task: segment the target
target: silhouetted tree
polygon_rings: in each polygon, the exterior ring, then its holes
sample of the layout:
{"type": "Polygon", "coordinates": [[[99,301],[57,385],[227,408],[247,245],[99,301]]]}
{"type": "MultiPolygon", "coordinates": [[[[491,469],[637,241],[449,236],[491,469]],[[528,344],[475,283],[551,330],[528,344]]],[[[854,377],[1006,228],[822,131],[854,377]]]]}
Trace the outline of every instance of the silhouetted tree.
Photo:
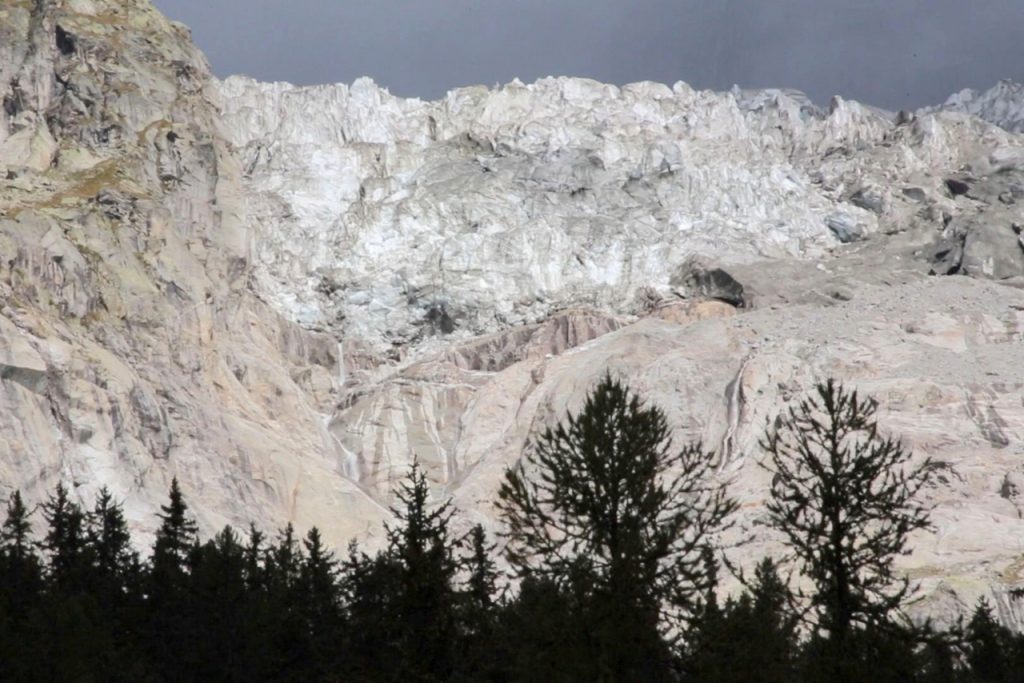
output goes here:
{"type": "Polygon", "coordinates": [[[454,586],[457,563],[448,524],[452,513],[449,502],[436,506],[430,505],[429,483],[415,460],[409,477],[401,483],[397,495],[398,503],[392,510],[396,518],[395,525],[387,525],[388,547],[373,560],[353,550],[350,554],[347,572],[353,651],[360,663],[358,680],[446,681],[452,677],[458,643],[458,598],[454,586]]]}
{"type": "Polygon", "coordinates": [[[43,588],[42,564],[33,541],[30,515],[19,492],[15,491],[7,501],[5,521],[0,529],[0,680],[31,680],[41,654],[39,650],[40,640],[47,635],[30,629],[30,617],[39,610],[43,588]]]}
{"type": "Polygon", "coordinates": [[[688,633],[688,671],[693,680],[723,683],[754,681],[765,683],[786,683],[796,678],[799,647],[797,630],[798,620],[791,608],[793,595],[779,576],[774,562],[766,558],[757,567],[750,588],[737,598],[730,598],[722,608],[711,597],[705,612],[688,633]]]}
{"type": "Polygon", "coordinates": [[[972,683],[1008,683],[1020,681],[1024,673],[1024,636],[1012,632],[997,620],[990,605],[986,599],[982,598],[978,602],[966,629],[965,638],[966,659],[968,679],[972,683]]]}
{"type": "Polygon", "coordinates": [[[915,499],[931,477],[930,461],[910,468],[910,454],[896,440],[879,435],[875,416],[878,405],[830,379],[816,386],[814,395],[804,399],[779,418],[763,440],[774,474],[767,506],[772,524],[783,533],[787,546],[816,590],[808,597],[827,677],[838,683],[862,677],[864,665],[876,673],[884,664],[876,656],[909,626],[900,609],[909,591],[907,580],[896,577],[892,561],[905,552],[908,534],[929,525],[927,509],[915,499]]]}
{"type": "Polygon", "coordinates": [[[304,555],[299,571],[296,589],[296,597],[303,630],[307,680],[331,680],[343,664],[343,658],[340,649],[343,642],[343,618],[340,586],[338,580],[338,563],[331,552],[325,549],[319,529],[312,527],[303,541],[304,555]]]}
{"type": "Polygon", "coordinates": [[[590,637],[595,646],[590,656],[603,663],[608,676],[620,680],[649,676],[658,627],[679,626],[679,618],[691,612],[696,598],[707,590],[710,580],[702,554],[735,506],[722,487],[713,484],[712,456],[695,443],[679,449],[673,448],[665,416],[659,408],[646,406],[620,382],[607,375],[592,390],[578,414],[568,414],[566,422],[546,430],[532,446],[521,464],[507,472],[499,492],[499,508],[507,527],[506,555],[519,574],[549,577],[565,585],[570,574],[591,573],[591,579],[576,584],[591,586],[590,637]]]}
{"type": "Polygon", "coordinates": [[[506,663],[504,658],[505,654],[497,643],[497,592],[498,572],[493,555],[496,546],[488,541],[483,526],[476,524],[462,541],[463,545],[468,547],[468,553],[459,561],[465,578],[460,597],[460,634],[463,641],[457,661],[456,681],[471,681],[499,680],[506,663]]]}
{"type": "Polygon", "coordinates": [[[156,534],[146,584],[147,599],[143,619],[144,643],[147,654],[154,667],[166,681],[174,682],[191,680],[191,672],[186,664],[193,661],[190,654],[193,641],[188,575],[190,555],[198,544],[197,525],[190,515],[176,477],[171,484],[168,503],[162,507],[158,517],[161,522],[156,534]]]}
{"type": "Polygon", "coordinates": [[[67,489],[62,485],[58,485],[55,492],[42,507],[44,517],[47,523],[47,531],[42,545],[48,556],[47,564],[49,579],[57,589],[65,591],[80,587],[87,570],[86,516],[81,507],[69,498],[67,489]]]}

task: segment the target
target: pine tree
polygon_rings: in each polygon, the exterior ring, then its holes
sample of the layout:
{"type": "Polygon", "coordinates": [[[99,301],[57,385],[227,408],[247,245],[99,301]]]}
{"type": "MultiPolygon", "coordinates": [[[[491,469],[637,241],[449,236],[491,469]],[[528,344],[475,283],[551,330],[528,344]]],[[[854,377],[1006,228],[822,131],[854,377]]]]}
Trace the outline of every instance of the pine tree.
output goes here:
{"type": "MultiPolygon", "coordinates": [[[[829,380],[816,386],[815,395],[803,400],[784,414],[761,442],[770,457],[773,476],[768,510],[772,524],[781,531],[791,552],[815,590],[809,597],[822,657],[822,675],[837,682],[859,679],[866,667],[875,672],[885,665],[876,655],[910,626],[901,609],[910,589],[906,579],[897,578],[892,561],[905,551],[909,533],[929,526],[927,509],[915,499],[931,478],[930,462],[909,468],[910,454],[896,440],[879,435],[876,419],[877,404],[829,380]]],[[[891,662],[894,670],[904,667],[903,661],[891,662]]]]}
{"type": "Polygon", "coordinates": [[[36,552],[36,544],[33,540],[30,514],[23,502],[20,492],[14,491],[7,503],[5,520],[0,530],[0,680],[30,680],[40,657],[38,649],[43,634],[31,628],[32,617],[39,611],[43,587],[42,564],[36,552]]]}
{"type": "Polygon", "coordinates": [[[136,642],[137,624],[144,591],[140,558],[132,547],[130,532],[120,505],[105,486],[99,493],[92,509],[87,517],[86,539],[91,566],[85,588],[97,606],[105,626],[110,649],[107,658],[101,665],[107,679],[113,681],[138,681],[145,673],[145,662],[136,642]]]}
{"type": "Polygon", "coordinates": [[[142,619],[143,645],[149,659],[167,682],[190,681],[190,672],[186,665],[191,659],[192,639],[188,573],[191,555],[198,545],[197,527],[190,515],[176,477],[171,484],[168,504],[161,507],[158,517],[160,521],[153,548],[146,585],[147,601],[142,619]]]}
{"type": "Polygon", "coordinates": [[[590,639],[594,644],[593,656],[604,663],[609,675],[618,680],[650,676],[648,668],[657,648],[657,630],[679,626],[708,588],[711,581],[702,555],[736,505],[713,481],[712,457],[698,443],[674,449],[664,414],[656,407],[647,407],[627,387],[607,374],[588,396],[579,414],[569,414],[565,423],[545,431],[528,452],[524,462],[507,472],[499,492],[499,509],[507,526],[506,556],[521,576],[534,575],[552,578],[566,586],[570,574],[590,573],[590,579],[576,584],[592,586],[590,639]]]}
{"type": "Polygon", "coordinates": [[[349,546],[343,570],[342,585],[348,617],[348,629],[345,641],[345,650],[347,657],[346,674],[355,682],[397,681],[402,664],[396,655],[403,618],[400,611],[403,569],[397,560],[385,550],[372,557],[361,551],[353,541],[349,546]]]}
{"type": "Polygon", "coordinates": [[[67,489],[62,485],[58,485],[56,491],[43,506],[43,515],[49,526],[42,545],[48,556],[48,567],[49,579],[57,589],[63,591],[81,588],[87,569],[86,516],[80,506],[70,500],[67,489]]]}
{"type": "Polygon", "coordinates": [[[184,626],[181,658],[176,667],[191,680],[247,681],[245,638],[248,632],[243,623],[246,594],[244,575],[244,551],[234,531],[229,525],[206,543],[192,545],[188,556],[187,591],[181,602],[181,621],[184,626]]]}
{"type": "Polygon", "coordinates": [[[432,509],[428,481],[418,462],[414,460],[408,479],[400,484],[397,496],[399,504],[392,510],[398,522],[387,527],[388,553],[400,567],[400,591],[396,606],[399,623],[397,646],[401,660],[400,669],[409,678],[417,680],[445,680],[450,677],[455,658],[456,628],[456,596],[453,584],[457,568],[449,526],[452,510],[448,500],[432,509]]]}
{"type": "Polygon", "coordinates": [[[306,655],[305,669],[308,681],[329,680],[343,664],[340,651],[343,635],[344,622],[338,576],[338,563],[331,552],[325,549],[319,529],[312,527],[303,541],[304,555],[299,572],[297,591],[297,600],[302,621],[306,655]]]}
{"type": "Polygon", "coordinates": [[[28,511],[23,502],[20,492],[16,490],[11,496],[7,504],[6,517],[0,533],[0,545],[3,549],[4,556],[18,560],[24,560],[35,554],[35,544],[31,538],[32,529],[28,511]]]}
{"type": "Polygon", "coordinates": [[[526,575],[513,600],[499,606],[496,617],[496,635],[491,644],[499,667],[490,680],[517,683],[532,683],[537,680],[552,683],[572,683],[602,680],[602,665],[593,655],[593,645],[590,641],[587,590],[579,585],[571,589],[548,577],[526,575]]]}
{"type": "Polygon", "coordinates": [[[301,574],[304,558],[301,544],[298,539],[293,525],[289,523],[278,533],[276,541],[270,545],[265,555],[264,570],[266,612],[268,619],[265,635],[271,655],[269,665],[274,680],[287,681],[304,681],[308,646],[307,629],[299,595],[301,574]]]}
{"type": "Polygon", "coordinates": [[[93,509],[89,517],[87,537],[95,567],[101,576],[117,582],[128,581],[138,564],[137,555],[131,546],[131,535],[120,504],[116,502],[108,489],[104,486],[100,491],[93,509]]]}
{"type": "Polygon", "coordinates": [[[196,523],[190,516],[176,476],[172,481],[167,505],[161,506],[161,512],[158,516],[161,522],[157,532],[152,561],[155,572],[183,573],[189,553],[198,540],[196,523]]]}
{"type": "Polygon", "coordinates": [[[979,683],[1007,683],[1020,680],[1021,671],[1013,669],[1010,659],[1013,648],[1013,634],[998,622],[986,598],[980,598],[966,629],[966,661],[970,675],[970,680],[979,683]]]}
{"type": "Polygon", "coordinates": [[[758,680],[762,683],[783,683],[795,679],[798,650],[797,618],[791,610],[792,596],[788,587],[779,576],[774,562],[766,557],[755,569],[754,579],[747,592],[734,599],[730,599],[707,623],[698,625],[706,629],[698,640],[706,650],[704,658],[698,667],[698,680],[713,680],[722,683],[758,680]]]}
{"type": "Polygon", "coordinates": [[[47,556],[47,590],[40,610],[34,615],[38,620],[33,627],[47,636],[40,644],[38,674],[50,680],[95,680],[102,676],[107,664],[117,658],[117,646],[113,635],[117,628],[115,615],[100,605],[97,588],[100,584],[92,548],[88,538],[87,515],[79,505],[71,500],[67,489],[59,484],[55,492],[42,507],[48,528],[42,544],[47,556]]]}
{"type": "Polygon", "coordinates": [[[495,545],[488,542],[483,526],[476,524],[461,542],[464,547],[468,546],[468,554],[460,560],[461,571],[466,577],[461,591],[460,618],[460,632],[464,642],[457,661],[456,680],[468,681],[492,680],[499,678],[503,665],[502,653],[496,645],[497,615],[497,592],[498,572],[493,556],[495,545]]]}
{"type": "Polygon", "coordinates": [[[372,560],[352,546],[346,566],[345,582],[350,618],[351,652],[356,663],[353,680],[446,681],[452,679],[459,641],[458,620],[458,596],[454,586],[457,564],[448,526],[452,511],[448,502],[432,507],[428,481],[415,460],[409,476],[401,485],[397,493],[398,503],[392,510],[397,522],[386,526],[388,547],[372,560]]]}

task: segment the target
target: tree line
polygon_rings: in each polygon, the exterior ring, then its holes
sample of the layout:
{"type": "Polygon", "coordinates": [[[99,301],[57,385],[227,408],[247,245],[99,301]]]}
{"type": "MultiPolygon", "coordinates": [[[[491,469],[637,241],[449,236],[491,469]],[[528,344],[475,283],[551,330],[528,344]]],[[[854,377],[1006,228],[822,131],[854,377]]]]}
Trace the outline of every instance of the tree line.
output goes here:
{"type": "Polygon", "coordinates": [[[829,379],[778,417],[760,442],[771,481],[764,521],[781,540],[781,555],[762,559],[750,575],[726,562],[721,539],[738,505],[716,480],[715,458],[698,443],[675,446],[664,413],[606,374],[579,409],[540,435],[501,483],[497,506],[504,529],[493,539],[478,525],[463,536],[453,533],[451,504],[432,504],[428,479],[418,464],[398,489],[384,548],[371,556],[353,544],[340,557],[326,547],[316,527],[300,538],[290,524],[271,538],[253,526],[241,535],[230,527],[203,541],[175,479],[147,556],[136,552],[121,506],[106,489],[87,510],[61,486],[33,512],[16,492],[9,498],[0,537],[0,681],[331,681],[773,682],[858,682],[997,683],[1024,680],[1024,638],[1001,626],[990,604],[981,600],[968,621],[944,628],[912,621],[905,612],[915,589],[893,566],[912,532],[929,529],[929,515],[918,494],[932,483],[934,468],[928,460],[915,465],[900,441],[878,434],[875,403],[829,379]],[[743,589],[725,597],[719,583],[728,571],[743,589]]]}

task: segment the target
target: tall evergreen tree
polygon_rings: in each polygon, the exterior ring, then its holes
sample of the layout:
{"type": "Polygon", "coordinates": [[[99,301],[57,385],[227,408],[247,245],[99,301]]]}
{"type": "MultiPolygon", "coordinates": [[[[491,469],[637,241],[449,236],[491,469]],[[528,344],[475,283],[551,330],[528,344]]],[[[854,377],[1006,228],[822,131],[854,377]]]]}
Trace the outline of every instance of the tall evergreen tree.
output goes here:
{"type": "Polygon", "coordinates": [[[59,483],[55,492],[43,506],[43,515],[47,523],[47,531],[42,545],[48,556],[48,569],[50,580],[58,590],[68,590],[81,587],[81,582],[86,580],[87,564],[89,562],[86,538],[86,516],[80,506],[71,500],[65,487],[59,483]]]}
{"type": "Polygon", "coordinates": [[[493,555],[495,544],[489,543],[483,527],[477,523],[462,541],[462,545],[468,548],[468,553],[460,560],[461,570],[465,577],[460,597],[460,635],[463,641],[457,661],[456,680],[468,681],[494,680],[499,678],[504,666],[504,653],[497,643],[497,596],[498,571],[493,555]]]}
{"type": "Polygon", "coordinates": [[[115,615],[100,605],[97,588],[100,584],[88,535],[87,516],[83,509],[71,499],[64,485],[59,485],[42,507],[47,529],[42,545],[47,555],[47,592],[41,608],[35,615],[37,621],[33,628],[48,634],[42,643],[37,674],[51,680],[99,680],[107,664],[116,659],[116,646],[113,634],[116,630],[115,615]]]}
{"type": "Polygon", "coordinates": [[[910,455],[895,439],[880,436],[876,420],[877,404],[830,379],[816,386],[814,395],[804,399],[779,418],[761,443],[769,455],[773,476],[768,510],[772,524],[782,532],[788,549],[816,590],[808,597],[818,632],[825,676],[838,683],[862,678],[866,665],[874,671],[885,664],[869,654],[892,642],[879,634],[902,635],[909,624],[900,610],[910,588],[906,579],[897,578],[892,561],[905,551],[909,533],[929,526],[927,510],[916,498],[932,477],[929,461],[911,468],[910,455]]]}
{"type": "Polygon", "coordinates": [[[388,547],[373,560],[353,549],[346,570],[346,584],[349,600],[351,648],[359,664],[355,680],[442,681],[451,680],[457,655],[458,635],[458,598],[454,585],[457,563],[448,526],[452,511],[448,502],[432,507],[428,480],[415,460],[409,477],[401,483],[397,494],[398,502],[393,511],[397,523],[387,526],[388,547]]]}
{"type": "Polygon", "coordinates": [[[87,519],[86,538],[91,565],[86,586],[101,614],[106,628],[109,647],[106,659],[101,664],[104,675],[109,681],[135,681],[146,677],[145,661],[137,642],[137,624],[144,591],[141,562],[138,555],[132,547],[130,532],[121,506],[105,486],[99,493],[87,519]]]}
{"type": "Polygon", "coordinates": [[[303,561],[302,549],[293,525],[289,523],[279,533],[276,541],[268,548],[265,558],[264,576],[267,613],[270,619],[267,636],[272,652],[270,668],[276,681],[303,681],[307,640],[298,598],[298,589],[303,561]]]}
{"type": "Polygon", "coordinates": [[[47,635],[30,629],[30,619],[39,609],[44,585],[42,567],[32,535],[30,515],[19,492],[15,491],[7,502],[5,520],[0,530],[0,680],[30,680],[40,656],[39,648],[40,640],[47,635]]]}
{"type": "Polygon", "coordinates": [[[338,563],[333,554],[325,548],[319,530],[313,526],[303,540],[304,556],[300,567],[296,594],[303,628],[306,656],[307,681],[329,681],[343,665],[340,649],[343,642],[344,621],[338,572],[338,563]]]}
{"type": "Polygon", "coordinates": [[[169,500],[158,515],[160,520],[149,564],[146,607],[143,617],[144,646],[150,660],[166,681],[175,683],[191,680],[191,672],[185,664],[191,661],[192,634],[188,575],[190,556],[198,545],[197,526],[190,514],[176,478],[173,478],[169,494],[169,500]]]}
{"type": "Polygon", "coordinates": [[[1024,666],[1024,660],[1015,661],[1016,649],[1020,646],[1012,632],[997,621],[991,606],[985,598],[981,598],[978,602],[967,627],[965,635],[966,653],[966,663],[968,667],[969,679],[972,683],[1007,683],[1020,680],[1024,670],[1018,667],[1024,666]]]}
{"type": "Polygon", "coordinates": [[[705,611],[687,634],[687,668],[693,680],[723,683],[758,681],[762,683],[785,683],[796,678],[799,649],[797,626],[799,621],[791,610],[792,596],[788,586],[779,576],[774,561],[766,558],[757,567],[750,588],[737,598],[731,598],[720,608],[712,596],[705,611]]]}
{"type": "Polygon", "coordinates": [[[100,491],[90,515],[87,536],[93,561],[100,576],[122,583],[131,579],[138,566],[138,555],[132,548],[130,532],[120,504],[116,502],[108,489],[104,486],[100,491]]]}
{"type": "Polygon", "coordinates": [[[188,558],[187,591],[180,604],[183,648],[177,667],[186,672],[189,680],[235,682],[249,681],[244,638],[249,634],[243,620],[246,615],[244,608],[247,597],[244,575],[244,551],[232,527],[226,527],[211,540],[192,546],[188,558]]]}
{"type": "Polygon", "coordinates": [[[607,374],[591,392],[579,414],[569,414],[565,423],[547,429],[531,447],[521,465],[508,471],[499,491],[499,508],[507,527],[506,557],[521,575],[540,575],[565,583],[569,576],[587,572],[591,578],[579,584],[592,586],[593,607],[590,639],[596,645],[592,656],[605,663],[609,676],[619,680],[648,676],[659,627],[678,626],[711,583],[702,554],[735,506],[722,487],[713,484],[712,456],[697,443],[674,449],[664,414],[656,407],[648,407],[624,385],[607,374]]]}
{"type": "Polygon", "coordinates": [[[161,522],[156,535],[152,562],[155,573],[163,572],[180,573],[185,569],[190,551],[198,541],[197,525],[190,515],[178,482],[176,477],[172,479],[168,504],[161,506],[161,511],[158,515],[161,522]]]}

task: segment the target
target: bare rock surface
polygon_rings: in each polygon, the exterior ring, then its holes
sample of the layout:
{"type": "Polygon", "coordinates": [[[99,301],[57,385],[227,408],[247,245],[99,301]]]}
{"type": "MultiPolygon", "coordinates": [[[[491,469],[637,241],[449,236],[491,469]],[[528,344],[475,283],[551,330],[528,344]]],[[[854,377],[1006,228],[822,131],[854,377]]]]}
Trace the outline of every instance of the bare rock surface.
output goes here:
{"type": "Polygon", "coordinates": [[[993,595],[1005,622],[1024,627],[1024,475],[1024,136],[1019,134],[1020,88],[1004,82],[988,93],[960,93],[939,108],[897,115],[837,98],[823,109],[789,90],[711,92],[651,83],[613,86],[571,78],[458,89],[436,103],[398,98],[370,82],[305,88],[240,78],[215,81],[184,28],[160,16],[146,0],[7,0],[0,13],[0,495],[17,488],[36,501],[62,481],[87,500],[104,484],[124,501],[135,528],[150,531],[172,476],[178,476],[205,532],[230,524],[320,526],[336,547],[353,537],[377,544],[395,484],[418,456],[440,496],[454,497],[461,526],[477,521],[497,530],[493,505],[500,477],[537,432],[580,405],[592,382],[609,370],[666,410],[678,440],[702,439],[743,505],[727,551],[745,567],[779,548],[763,521],[767,479],[757,442],[767,422],[826,375],[834,375],[880,400],[883,427],[904,439],[917,456],[942,462],[942,475],[929,493],[936,529],[919,535],[901,567],[923,587],[917,612],[949,619],[981,593],[993,595]]]}
{"type": "Polygon", "coordinates": [[[337,472],[337,447],[324,425],[340,380],[338,344],[335,339],[299,328],[266,305],[249,289],[251,236],[244,213],[241,171],[223,136],[217,112],[219,94],[185,28],[168,21],[146,2],[103,0],[5,2],[0,8],[0,85],[5,105],[0,117],[0,429],[0,494],[20,487],[28,499],[39,501],[61,480],[87,500],[104,484],[125,502],[130,522],[149,531],[172,476],[178,476],[205,529],[252,520],[268,526],[292,517],[305,526],[329,519],[337,543],[380,516],[379,506],[337,472]]]}

